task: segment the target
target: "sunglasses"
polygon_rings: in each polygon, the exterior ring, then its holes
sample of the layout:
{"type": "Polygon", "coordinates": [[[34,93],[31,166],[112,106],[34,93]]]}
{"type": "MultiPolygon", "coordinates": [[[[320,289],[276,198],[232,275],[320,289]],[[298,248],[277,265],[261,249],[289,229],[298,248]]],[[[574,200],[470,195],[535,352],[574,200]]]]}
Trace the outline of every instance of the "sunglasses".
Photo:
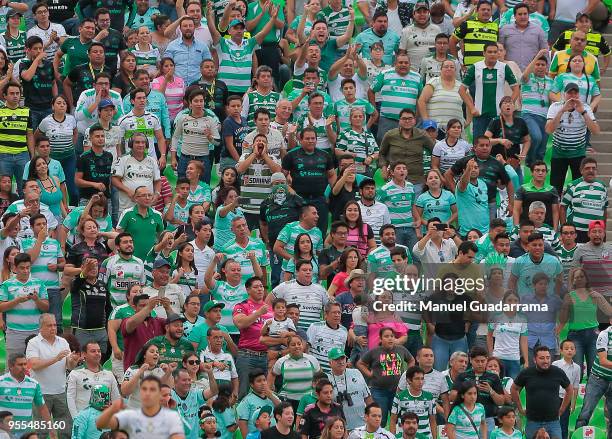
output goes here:
{"type": "Polygon", "coordinates": [[[187,364],[192,365],[198,365],[202,362],[199,359],[197,360],[189,360],[188,359],[187,364]]]}

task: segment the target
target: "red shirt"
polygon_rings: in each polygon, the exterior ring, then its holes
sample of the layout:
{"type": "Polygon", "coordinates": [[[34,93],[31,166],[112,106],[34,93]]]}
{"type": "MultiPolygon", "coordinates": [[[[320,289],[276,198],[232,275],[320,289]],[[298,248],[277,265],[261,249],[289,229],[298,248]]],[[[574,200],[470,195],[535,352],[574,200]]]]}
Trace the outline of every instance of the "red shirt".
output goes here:
{"type": "Polygon", "coordinates": [[[128,334],[126,329],[127,321],[130,319],[123,319],[120,327],[124,342],[124,353],[123,360],[124,370],[127,370],[134,362],[138,352],[151,338],[165,334],[165,319],[155,317],[146,319],[146,323],[139,324],[133,332],[128,334]]]}
{"type": "MultiPolygon", "coordinates": [[[[238,348],[254,350],[255,351],[267,351],[268,347],[265,345],[260,343],[259,340],[261,334],[261,330],[266,320],[273,318],[273,313],[269,310],[267,313],[261,316],[253,323],[247,327],[240,330],[240,336],[238,348]]],[[[249,316],[266,304],[263,301],[259,303],[254,302],[250,297],[247,300],[235,305],[233,311],[233,316],[241,314],[249,316]]]]}

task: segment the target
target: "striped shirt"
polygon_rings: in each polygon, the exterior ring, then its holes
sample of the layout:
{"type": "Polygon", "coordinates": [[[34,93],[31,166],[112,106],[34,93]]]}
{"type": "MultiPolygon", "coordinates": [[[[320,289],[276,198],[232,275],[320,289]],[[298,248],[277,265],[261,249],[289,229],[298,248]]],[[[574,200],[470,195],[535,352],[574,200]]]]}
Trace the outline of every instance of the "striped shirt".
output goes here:
{"type": "MultiPolygon", "coordinates": [[[[341,127],[341,131],[337,139],[336,146],[339,150],[351,152],[356,154],[355,160],[356,172],[359,174],[365,174],[367,166],[364,162],[367,157],[373,155],[379,151],[379,147],[373,135],[366,129],[361,132],[355,131],[349,127],[341,127]]],[[[368,166],[374,168],[371,170],[375,171],[375,162],[373,162],[368,166]]]]}
{"type": "MultiPolygon", "coordinates": [[[[166,99],[170,119],[173,120],[183,108],[183,98],[185,94],[186,85],[183,79],[177,76],[173,76],[173,80],[166,84],[165,92],[163,93],[166,99]]],[[[157,90],[161,92],[161,88],[162,82],[166,80],[163,76],[159,76],[152,81],[151,86],[152,89],[157,90]]]]}
{"type": "Polygon", "coordinates": [[[172,137],[172,150],[178,150],[180,143],[181,154],[196,156],[208,156],[210,150],[214,150],[214,144],[220,140],[220,136],[217,123],[203,112],[203,116],[195,117],[188,113],[181,113],[176,117],[175,124],[175,130],[172,137]],[[204,134],[206,130],[210,131],[214,141],[209,141],[208,137],[204,134]]]}
{"type": "MultiPolygon", "coordinates": [[[[366,116],[366,118],[372,115],[375,110],[374,106],[366,99],[361,98],[357,98],[353,103],[349,103],[345,98],[335,102],[334,107],[334,112],[341,129],[341,133],[350,128],[350,115],[352,108],[361,108],[366,116]]],[[[365,119],[364,121],[364,128],[365,126],[365,119]]]]}
{"type": "Polygon", "coordinates": [[[225,82],[230,92],[242,94],[247,91],[251,84],[252,54],[259,46],[256,39],[253,37],[248,39],[244,39],[240,44],[236,44],[233,40],[221,38],[215,48],[219,56],[219,66],[218,79],[225,82]]]}
{"type": "MultiPolygon", "coordinates": [[[[294,245],[299,234],[305,233],[309,235],[311,239],[314,253],[317,254],[323,249],[323,237],[319,227],[314,227],[307,230],[301,226],[299,221],[295,221],[285,225],[280,232],[277,238],[280,241],[285,244],[285,250],[293,259],[294,251],[294,245]]],[[[282,265],[283,270],[285,270],[288,262],[287,260],[283,260],[282,265]]]]}
{"type": "MultiPolygon", "coordinates": [[[[13,308],[5,312],[6,317],[5,319],[7,328],[16,331],[37,331],[39,328],[39,320],[41,313],[33,300],[29,300],[18,304],[13,308]]],[[[15,277],[10,278],[0,285],[0,302],[8,302],[20,297],[28,296],[30,294],[36,293],[40,299],[48,300],[47,289],[42,281],[31,276],[24,284],[15,277]]]]}
{"type": "Polygon", "coordinates": [[[324,19],[327,23],[329,34],[332,37],[340,37],[345,33],[350,21],[350,13],[347,7],[343,6],[338,12],[334,11],[332,7],[328,5],[328,6],[322,9],[317,16],[317,19],[324,19]]]}
{"type": "Polygon", "coordinates": [[[132,285],[137,284],[145,285],[145,273],[143,260],[132,255],[129,259],[122,258],[118,253],[103,261],[100,271],[99,279],[105,283],[111,295],[111,301],[114,307],[125,304],[126,302],[126,294],[132,285]]]}
{"type": "Polygon", "coordinates": [[[461,82],[455,79],[453,87],[450,91],[444,88],[439,77],[431,79],[427,84],[433,89],[432,95],[427,104],[427,108],[429,119],[437,121],[438,126],[445,127],[447,123],[450,119],[457,118],[463,123],[463,111],[462,109],[463,101],[458,92],[461,82]]]}
{"type": "Polygon", "coordinates": [[[266,246],[260,238],[250,237],[246,247],[241,246],[233,239],[224,246],[222,250],[226,257],[233,259],[241,265],[242,283],[246,282],[247,280],[255,275],[253,266],[251,261],[247,256],[251,251],[255,252],[257,261],[262,268],[270,265],[270,263],[266,246]]]}
{"type": "MultiPolygon", "coordinates": [[[[587,126],[584,118],[577,110],[570,112],[564,112],[560,120],[559,125],[553,133],[553,147],[552,158],[576,158],[586,156],[586,140],[587,126]]],[[[552,103],[549,109],[547,115],[548,120],[554,119],[558,113],[562,111],[564,101],[552,103]]],[[[591,109],[588,105],[584,104],[584,109],[592,120],[596,119],[591,109]]]]}
{"type": "Polygon", "coordinates": [[[600,95],[600,89],[595,79],[589,75],[583,74],[579,77],[570,72],[566,72],[555,77],[551,91],[554,93],[560,93],[564,91],[567,84],[574,83],[578,86],[580,99],[583,103],[590,104],[593,97],[600,95]]]}
{"type": "Polygon", "coordinates": [[[312,390],[312,381],[314,373],[320,370],[320,365],[316,358],[309,354],[304,354],[299,358],[295,358],[288,354],[279,359],[274,365],[273,372],[275,375],[282,376],[283,384],[278,396],[294,401],[298,401],[312,390]]]}
{"type": "MultiPolygon", "coordinates": [[[[332,143],[328,137],[326,116],[325,111],[320,118],[315,120],[310,113],[306,113],[299,118],[297,122],[297,129],[300,133],[305,127],[312,127],[315,129],[317,136],[316,148],[326,152],[331,155],[332,153],[332,143]]],[[[332,129],[335,133],[337,131],[336,122],[332,122],[332,129]]]]}
{"type": "Polygon", "coordinates": [[[458,139],[456,143],[452,146],[447,143],[449,139],[443,139],[436,143],[432,151],[432,156],[436,157],[440,159],[439,165],[440,171],[443,174],[454,165],[456,161],[466,156],[471,151],[472,147],[468,142],[462,139],[458,139]]]}
{"type": "Polygon", "coordinates": [[[243,107],[241,115],[247,118],[248,126],[253,129],[255,128],[255,119],[254,121],[255,111],[259,108],[266,108],[270,113],[270,121],[275,119],[276,104],[280,99],[280,94],[274,91],[270,91],[265,95],[256,90],[244,94],[243,101],[243,107]]]}
{"type": "Polygon", "coordinates": [[[371,88],[373,92],[381,92],[382,101],[380,112],[381,116],[391,119],[398,120],[400,111],[405,108],[409,108],[416,111],[416,101],[422,90],[422,85],[420,76],[415,72],[410,72],[404,76],[399,75],[394,69],[389,69],[378,74],[372,83],[371,88]]]}
{"type": "MultiPolygon", "coordinates": [[[[545,243],[549,244],[555,252],[559,252],[561,248],[561,244],[560,242],[558,233],[550,226],[544,223],[540,227],[536,227],[536,232],[540,233],[543,235],[545,243]]],[[[511,237],[511,241],[515,241],[519,239],[519,225],[515,225],[512,229],[510,239],[511,237]]]]}
{"type": "Polygon", "coordinates": [[[329,351],[334,348],[339,348],[344,349],[348,336],[347,329],[340,324],[336,330],[332,328],[324,321],[317,321],[308,327],[307,331],[308,341],[311,347],[310,352],[318,361],[323,371],[327,373],[331,372],[328,355],[329,351]]]}
{"type": "MultiPolygon", "coordinates": [[[[390,249],[382,245],[380,245],[373,250],[367,255],[368,272],[376,273],[377,274],[390,272],[394,271],[394,265],[390,256],[390,249]]],[[[399,244],[395,244],[394,247],[404,248],[408,257],[408,262],[412,261],[410,252],[407,248],[399,244]]]]}
{"type": "Polygon", "coordinates": [[[588,226],[590,221],[603,219],[608,205],[607,185],[598,179],[590,183],[586,182],[582,177],[569,184],[560,203],[568,209],[568,221],[576,226],[576,229],[582,231],[588,231],[588,226]]]}
{"type": "Polygon", "coordinates": [[[225,281],[216,281],[214,288],[210,292],[212,299],[218,302],[225,304],[225,307],[221,309],[221,319],[219,323],[225,327],[230,334],[239,334],[238,328],[234,325],[232,316],[234,307],[235,305],[248,299],[248,294],[244,285],[244,281],[241,281],[238,285],[233,286],[225,281]]]}
{"type": "Polygon", "coordinates": [[[412,208],[415,200],[414,185],[406,180],[404,187],[397,185],[392,179],[380,189],[377,195],[377,200],[384,203],[389,209],[391,224],[397,227],[411,227],[413,223],[412,208]]]}
{"type": "Polygon", "coordinates": [[[393,400],[391,413],[397,415],[398,420],[397,431],[402,431],[401,422],[402,415],[408,412],[413,412],[419,417],[417,433],[424,435],[424,437],[431,438],[430,417],[435,414],[435,401],[432,394],[425,391],[421,391],[420,395],[412,395],[408,388],[397,393],[393,400]]]}
{"type": "Polygon", "coordinates": [[[534,114],[545,118],[550,104],[549,93],[553,86],[553,79],[547,76],[542,77],[538,77],[531,73],[527,81],[521,80],[522,112],[534,114]]]}
{"type": "MultiPolygon", "coordinates": [[[[596,342],[596,346],[597,352],[606,352],[606,357],[608,361],[612,361],[612,337],[610,337],[610,332],[612,331],[612,327],[608,327],[607,329],[603,331],[599,334],[596,342]]],[[[597,376],[603,378],[607,381],[612,381],[612,369],[604,367],[600,364],[599,356],[596,356],[592,369],[592,373],[597,376]]]]}
{"type": "Polygon", "coordinates": [[[301,285],[296,279],[284,282],[275,287],[272,293],[275,298],[282,298],[286,300],[287,304],[295,303],[300,305],[300,317],[297,325],[298,329],[307,330],[313,323],[320,322],[324,306],[328,301],[328,296],[326,290],[319,284],[313,283],[309,285],[301,285]]]}
{"type": "Polygon", "coordinates": [[[63,159],[74,155],[73,133],[77,126],[76,118],[70,114],[66,114],[63,121],[57,121],[52,114],[43,119],[38,126],[38,130],[47,137],[48,137],[52,152],[52,157],[56,159],[63,159]]]}
{"type": "Polygon", "coordinates": [[[15,109],[11,109],[3,106],[0,110],[0,153],[13,154],[17,154],[28,151],[27,144],[27,132],[32,130],[32,121],[29,107],[19,107],[15,109]]]}
{"type": "MultiPolygon", "coordinates": [[[[49,237],[47,237],[42,244],[38,258],[32,261],[31,270],[32,275],[38,279],[43,281],[47,289],[55,289],[59,288],[59,275],[58,271],[52,271],[48,269],[48,264],[57,264],[59,259],[64,257],[59,241],[49,237]]],[[[37,238],[28,238],[21,240],[22,252],[26,252],[34,247],[37,242],[37,238]]]]}
{"type": "MultiPolygon", "coordinates": [[[[13,421],[20,423],[32,421],[32,410],[33,406],[40,406],[44,404],[43,394],[39,383],[34,379],[26,375],[21,383],[8,372],[0,377],[0,410],[5,411],[9,411],[13,416],[13,421]]],[[[14,433],[20,429],[15,428],[11,431],[14,433]]]]}
{"type": "MultiPolygon", "coordinates": [[[[263,160],[256,158],[253,162],[241,176],[241,191],[239,201],[241,209],[246,213],[258,215],[261,203],[268,197],[271,192],[271,170],[263,160]]],[[[240,161],[246,160],[251,153],[250,149],[242,154],[240,161]]],[[[281,163],[273,157],[271,158],[278,163],[281,163]]]]}
{"type": "Polygon", "coordinates": [[[136,57],[136,69],[144,68],[151,74],[155,73],[157,69],[157,64],[161,57],[159,49],[150,45],[149,50],[141,50],[138,44],[128,50],[136,57]]]}

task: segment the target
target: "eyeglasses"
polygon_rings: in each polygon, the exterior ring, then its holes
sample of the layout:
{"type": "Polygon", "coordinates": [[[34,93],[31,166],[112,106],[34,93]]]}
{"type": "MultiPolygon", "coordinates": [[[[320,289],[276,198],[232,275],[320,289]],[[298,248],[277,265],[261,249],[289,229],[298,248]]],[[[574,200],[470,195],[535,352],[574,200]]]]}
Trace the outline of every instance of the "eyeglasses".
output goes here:
{"type": "Polygon", "coordinates": [[[188,360],[187,363],[189,365],[198,365],[202,362],[199,359],[197,360],[188,360]]]}
{"type": "Polygon", "coordinates": [[[415,120],[415,117],[401,117],[400,120],[402,121],[406,121],[415,120]]]}

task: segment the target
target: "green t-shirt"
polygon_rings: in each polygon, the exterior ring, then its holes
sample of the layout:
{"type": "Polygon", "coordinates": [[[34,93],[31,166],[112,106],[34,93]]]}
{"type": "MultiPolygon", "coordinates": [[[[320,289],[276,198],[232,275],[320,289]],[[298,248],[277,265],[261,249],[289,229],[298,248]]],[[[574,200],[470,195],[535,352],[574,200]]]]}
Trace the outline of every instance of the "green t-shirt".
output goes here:
{"type": "Polygon", "coordinates": [[[184,354],[193,351],[193,345],[184,337],[178,340],[176,344],[172,345],[165,335],[161,335],[151,339],[150,342],[156,345],[159,349],[159,362],[168,364],[175,362],[180,365],[184,354]]]}
{"type": "Polygon", "coordinates": [[[88,53],[88,49],[92,42],[82,43],[79,36],[74,37],[69,37],[61,44],[60,49],[64,54],[66,54],[64,66],[63,75],[66,76],[71,72],[74,67],[89,62],[88,53]]]}
{"type": "MultiPolygon", "coordinates": [[[[131,317],[135,314],[135,311],[129,304],[125,303],[117,307],[112,311],[109,317],[109,320],[122,320],[131,317]]],[[[120,327],[117,331],[117,344],[122,351],[124,349],[124,345],[123,336],[120,327]]]]}
{"type": "MultiPolygon", "coordinates": [[[[262,11],[262,6],[259,1],[249,2],[246,21],[254,20],[262,11]]],[[[274,43],[280,41],[281,33],[281,29],[276,28],[273,24],[272,30],[265,36],[263,43],[274,43]]],[[[251,32],[250,34],[254,36],[262,30],[268,22],[272,19],[268,11],[265,11],[259,22],[251,32]]],[[[279,10],[277,19],[284,22],[284,14],[282,6],[279,10]]]]}
{"type": "MultiPolygon", "coordinates": [[[[207,333],[210,326],[204,321],[196,324],[190,332],[188,338],[189,342],[197,343],[196,351],[198,354],[202,351],[208,346],[207,333]]],[[[225,326],[221,324],[214,325],[223,331],[223,332],[227,333],[231,333],[225,326]]],[[[224,341],[224,345],[223,349],[225,350],[226,345],[224,341]]]]}

